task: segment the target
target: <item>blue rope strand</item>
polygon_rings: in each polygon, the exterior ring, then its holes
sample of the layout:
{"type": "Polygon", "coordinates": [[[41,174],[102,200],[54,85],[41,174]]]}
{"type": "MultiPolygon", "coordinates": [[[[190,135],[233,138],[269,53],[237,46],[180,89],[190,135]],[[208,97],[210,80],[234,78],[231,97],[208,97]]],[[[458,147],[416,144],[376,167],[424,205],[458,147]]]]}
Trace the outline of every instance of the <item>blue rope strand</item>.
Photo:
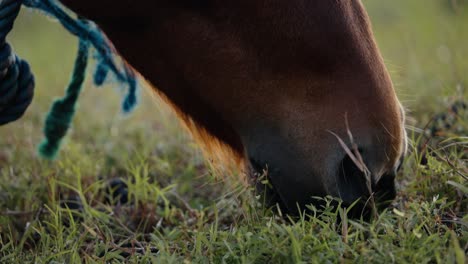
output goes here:
{"type": "Polygon", "coordinates": [[[76,110],[76,104],[83,85],[88,60],[89,46],[88,41],[80,40],[77,57],[75,63],[72,78],[66,92],[66,95],[62,98],[55,101],[46,119],[44,131],[45,139],[39,146],[39,153],[44,157],[48,159],[54,159],[56,156],[63,138],[69,129],[76,110]]]}
{"type": "Polygon", "coordinates": [[[102,86],[105,82],[107,78],[108,72],[109,74],[109,70],[107,67],[104,63],[99,63],[94,74],[93,79],[96,86],[102,86]]]}
{"type": "Polygon", "coordinates": [[[47,15],[54,17],[71,33],[79,38],[79,46],[72,77],[64,97],[54,102],[50,111],[46,118],[44,131],[45,139],[39,146],[40,155],[49,159],[54,159],[58,152],[60,145],[70,126],[76,110],[76,106],[85,78],[90,46],[94,47],[96,51],[97,68],[94,74],[94,82],[98,87],[106,81],[109,72],[113,73],[119,81],[128,85],[128,92],[123,101],[122,106],[124,113],[130,112],[135,106],[137,102],[136,92],[138,84],[135,72],[128,64],[116,61],[116,52],[112,44],[105,35],[93,22],[82,19],[74,18],[68,14],[65,8],[57,0],[2,0],[0,4],[0,125],[16,120],[22,115],[32,100],[34,84],[34,78],[27,63],[19,58],[13,53],[11,48],[5,40],[12,27],[22,5],[43,11],[47,15]]]}
{"type": "Polygon", "coordinates": [[[65,10],[59,2],[55,0],[23,0],[23,5],[36,9],[41,10],[48,15],[54,17],[72,34],[83,40],[89,41],[96,50],[98,63],[97,70],[94,76],[94,81],[97,86],[103,85],[107,75],[107,71],[112,71],[119,81],[128,85],[128,93],[124,99],[122,107],[124,112],[127,113],[134,109],[137,103],[136,96],[137,79],[134,71],[131,67],[124,63],[119,67],[114,59],[116,54],[112,44],[105,35],[93,22],[85,20],[72,18],[65,10]]]}
{"type": "Polygon", "coordinates": [[[54,159],[56,156],[63,138],[70,127],[75,111],[75,106],[84,81],[86,68],[88,57],[88,50],[90,46],[94,47],[97,53],[95,57],[97,63],[97,67],[93,77],[94,83],[98,86],[103,85],[110,71],[116,76],[117,80],[128,85],[128,92],[123,101],[122,106],[124,113],[128,113],[133,110],[137,103],[136,91],[138,85],[136,75],[133,69],[125,63],[118,64],[115,59],[116,53],[112,44],[105,35],[93,22],[82,19],[78,19],[72,18],[57,0],[23,0],[23,4],[29,7],[41,10],[48,15],[54,17],[71,33],[80,39],[80,44],[71,81],[68,87],[66,95],[62,99],[55,101],[47,117],[44,130],[45,140],[40,144],[39,149],[40,155],[48,159],[54,159]]]}

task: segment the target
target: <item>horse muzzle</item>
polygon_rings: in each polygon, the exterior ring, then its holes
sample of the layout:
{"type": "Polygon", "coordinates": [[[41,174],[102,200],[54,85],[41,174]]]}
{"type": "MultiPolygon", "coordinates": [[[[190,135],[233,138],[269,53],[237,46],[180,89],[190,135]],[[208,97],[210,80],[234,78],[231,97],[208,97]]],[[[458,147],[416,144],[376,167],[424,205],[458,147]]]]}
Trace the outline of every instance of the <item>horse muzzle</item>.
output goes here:
{"type": "MultiPolygon", "coordinates": [[[[312,204],[317,207],[324,203],[323,197],[335,197],[338,204],[349,209],[349,217],[369,216],[374,208],[381,209],[388,207],[396,195],[395,178],[404,158],[405,148],[401,148],[396,157],[389,157],[382,145],[377,143],[357,145],[356,149],[350,148],[329,137],[330,141],[320,147],[308,149],[304,153],[300,146],[294,147],[289,143],[279,140],[262,144],[248,150],[251,174],[257,190],[263,196],[265,205],[270,206],[278,204],[284,213],[295,215],[308,210],[308,205],[312,204]]],[[[400,144],[406,144],[406,138],[400,144]]]]}

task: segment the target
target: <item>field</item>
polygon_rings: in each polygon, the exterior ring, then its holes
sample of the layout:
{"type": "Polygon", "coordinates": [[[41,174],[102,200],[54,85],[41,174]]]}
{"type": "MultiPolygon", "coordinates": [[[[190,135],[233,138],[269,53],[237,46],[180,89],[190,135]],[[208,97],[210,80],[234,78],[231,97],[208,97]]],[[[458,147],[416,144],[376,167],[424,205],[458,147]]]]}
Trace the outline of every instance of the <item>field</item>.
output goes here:
{"type": "Polygon", "coordinates": [[[42,139],[42,129],[45,116],[54,98],[62,95],[72,69],[77,41],[55,22],[35,12],[23,10],[9,39],[20,56],[30,62],[36,77],[36,96],[26,115],[19,121],[0,128],[0,263],[219,263],[466,263],[468,248],[468,80],[468,1],[431,0],[395,1],[363,0],[372,19],[375,34],[399,96],[407,110],[407,129],[410,141],[410,152],[398,176],[398,196],[392,206],[370,222],[347,219],[343,210],[331,206],[313,209],[311,214],[294,220],[279,216],[275,209],[264,209],[259,200],[232,175],[215,175],[196,145],[164,104],[144,90],[140,91],[140,104],[131,115],[123,115],[120,108],[122,91],[112,83],[97,89],[88,80],[72,129],[57,161],[49,162],[38,157],[36,150],[42,139]],[[121,178],[128,186],[128,202],[121,203],[120,198],[107,194],[105,187],[121,178]]]}

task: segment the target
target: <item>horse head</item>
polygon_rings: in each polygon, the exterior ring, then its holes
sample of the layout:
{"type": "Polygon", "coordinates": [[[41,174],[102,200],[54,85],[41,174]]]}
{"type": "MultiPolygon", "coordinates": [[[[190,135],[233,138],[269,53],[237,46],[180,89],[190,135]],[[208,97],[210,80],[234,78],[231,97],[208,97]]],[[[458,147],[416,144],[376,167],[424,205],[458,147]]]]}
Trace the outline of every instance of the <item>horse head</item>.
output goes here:
{"type": "Polygon", "coordinates": [[[375,41],[367,14],[360,0],[323,0],[319,1],[297,0],[171,0],[125,0],[119,1],[61,0],[73,11],[96,22],[108,36],[120,54],[155,87],[155,91],[173,106],[190,129],[215,156],[226,152],[235,160],[240,160],[248,174],[254,177],[266,171],[272,187],[267,192],[269,202],[278,203],[291,214],[313,201],[312,196],[332,196],[341,198],[346,206],[358,199],[362,200],[361,210],[371,195],[383,201],[393,199],[396,193],[394,179],[406,149],[406,137],[404,129],[404,114],[375,41]]]}

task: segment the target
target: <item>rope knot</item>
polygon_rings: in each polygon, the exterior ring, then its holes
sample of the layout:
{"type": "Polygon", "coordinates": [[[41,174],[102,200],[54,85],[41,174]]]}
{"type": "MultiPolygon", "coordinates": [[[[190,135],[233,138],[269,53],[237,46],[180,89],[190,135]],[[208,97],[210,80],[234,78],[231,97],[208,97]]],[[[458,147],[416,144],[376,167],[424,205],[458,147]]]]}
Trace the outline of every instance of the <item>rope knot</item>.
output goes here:
{"type": "Polygon", "coordinates": [[[18,119],[25,113],[32,100],[34,91],[34,78],[27,62],[19,58],[13,51],[11,47],[6,41],[6,36],[11,30],[21,7],[21,2],[13,0],[5,0],[0,2],[0,126],[18,119]]]}

